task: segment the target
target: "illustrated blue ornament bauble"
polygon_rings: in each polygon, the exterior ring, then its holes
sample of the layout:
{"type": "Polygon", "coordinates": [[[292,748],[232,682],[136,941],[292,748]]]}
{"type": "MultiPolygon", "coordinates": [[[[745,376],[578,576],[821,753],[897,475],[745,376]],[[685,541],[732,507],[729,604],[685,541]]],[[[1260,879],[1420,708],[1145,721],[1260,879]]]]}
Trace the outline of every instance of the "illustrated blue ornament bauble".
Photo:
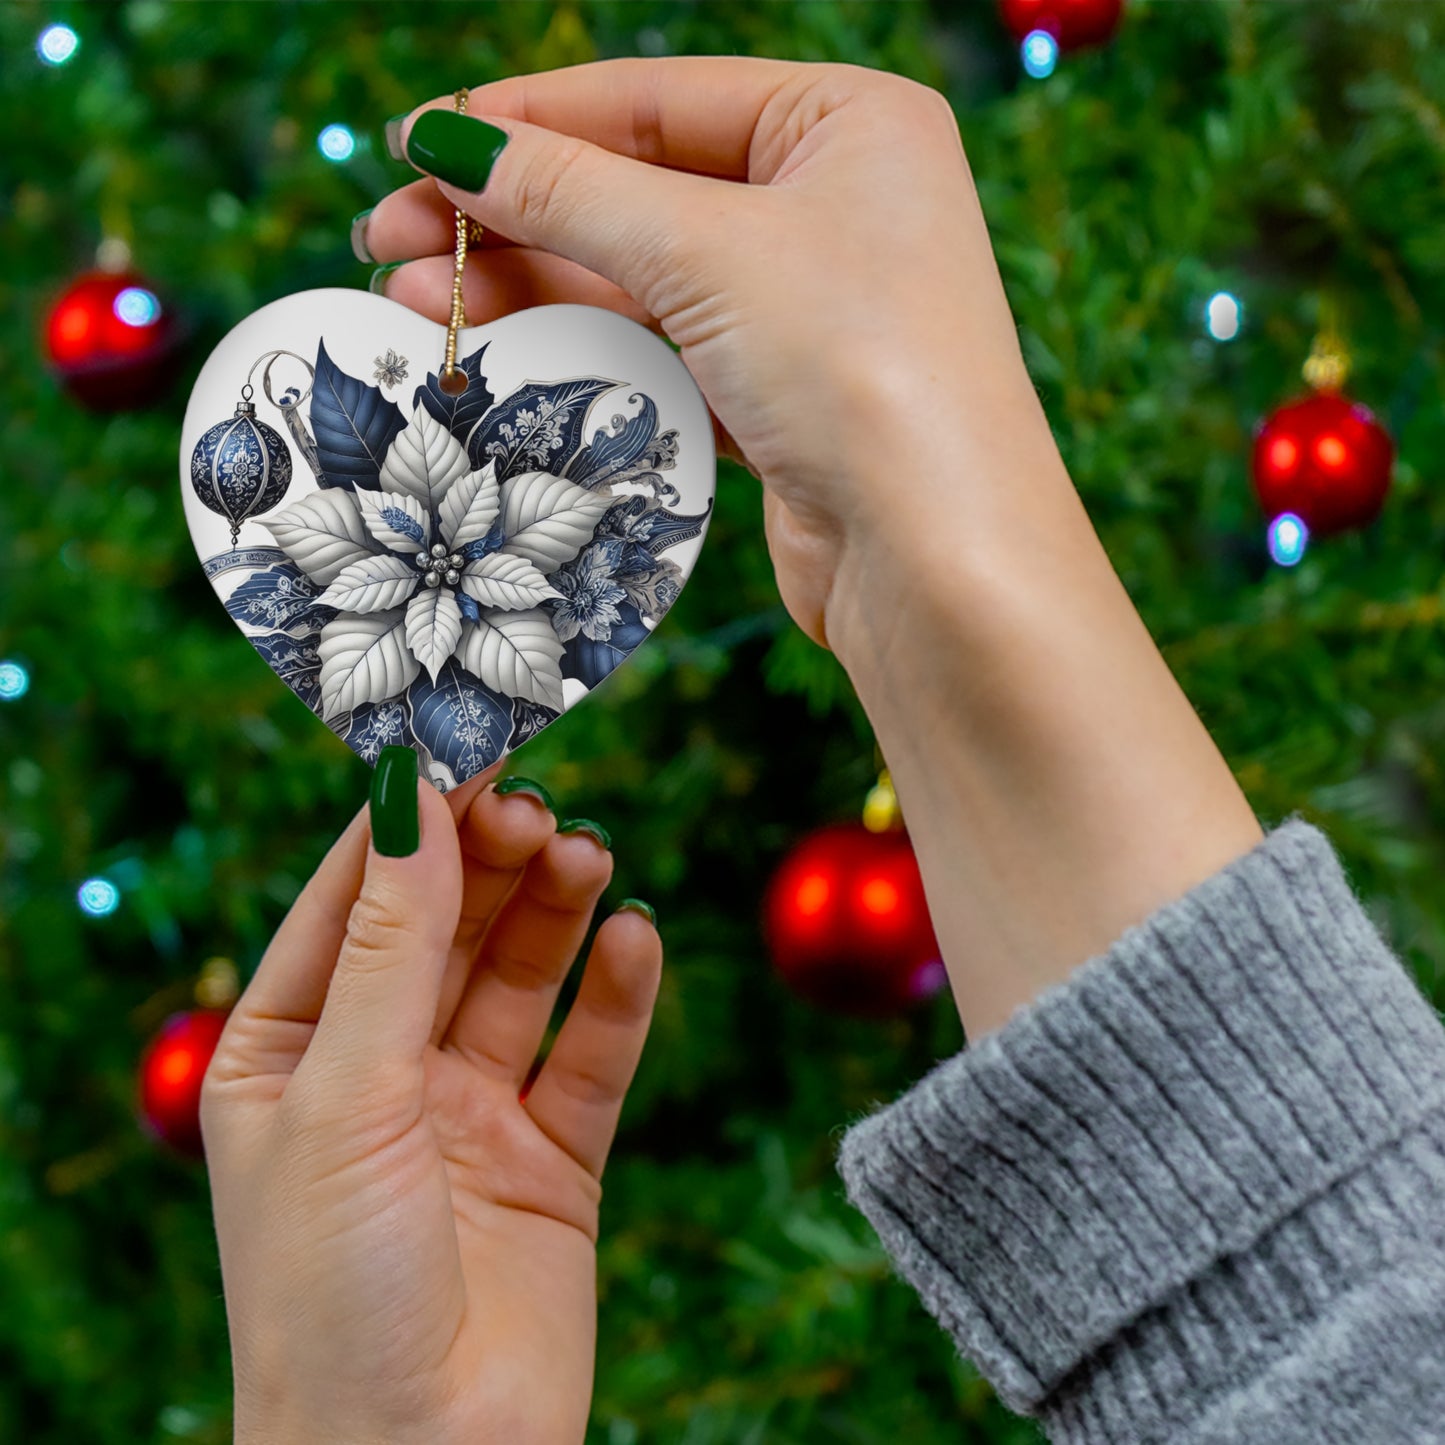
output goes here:
{"type": "Polygon", "coordinates": [[[291,480],[292,464],[288,447],[278,431],[258,419],[250,397],[252,389],[247,385],[232,417],[207,429],[193,449],[190,468],[191,486],[205,507],[229,520],[234,550],[242,522],[276,507],[283,500],[291,480]]]}

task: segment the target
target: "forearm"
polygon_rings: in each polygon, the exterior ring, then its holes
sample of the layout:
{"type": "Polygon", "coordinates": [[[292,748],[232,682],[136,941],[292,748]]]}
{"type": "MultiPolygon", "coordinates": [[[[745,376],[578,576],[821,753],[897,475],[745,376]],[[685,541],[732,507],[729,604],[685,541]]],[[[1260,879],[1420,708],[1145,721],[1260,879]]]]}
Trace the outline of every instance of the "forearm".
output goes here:
{"type": "Polygon", "coordinates": [[[888,762],[918,856],[935,926],[967,1033],[977,1038],[1163,904],[1180,896],[1259,841],[1260,828],[1224,761],[1171,674],[1109,563],[1070,482],[1033,395],[1014,391],[995,398],[988,428],[936,427],[919,471],[931,481],[874,515],[845,546],[827,613],[828,639],[853,680],[888,762]]]}

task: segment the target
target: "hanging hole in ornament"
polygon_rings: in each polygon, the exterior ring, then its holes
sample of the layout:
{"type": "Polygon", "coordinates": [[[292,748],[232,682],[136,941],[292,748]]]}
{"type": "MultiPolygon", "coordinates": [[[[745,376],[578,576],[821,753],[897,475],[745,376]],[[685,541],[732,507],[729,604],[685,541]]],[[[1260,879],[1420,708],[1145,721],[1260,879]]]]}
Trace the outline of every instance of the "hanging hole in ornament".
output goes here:
{"type": "Polygon", "coordinates": [[[458,396],[465,392],[469,384],[469,380],[465,372],[457,368],[443,369],[438,379],[438,386],[443,393],[449,396],[458,396]]]}

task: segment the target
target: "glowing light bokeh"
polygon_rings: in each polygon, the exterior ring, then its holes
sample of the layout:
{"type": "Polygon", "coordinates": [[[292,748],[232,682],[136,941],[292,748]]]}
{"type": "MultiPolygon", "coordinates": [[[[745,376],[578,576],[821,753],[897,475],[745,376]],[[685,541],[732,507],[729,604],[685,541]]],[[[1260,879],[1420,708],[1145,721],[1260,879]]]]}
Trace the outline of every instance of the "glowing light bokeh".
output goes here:
{"type": "Polygon", "coordinates": [[[1208,333],[1214,340],[1222,342],[1232,340],[1239,334],[1243,321],[1243,307],[1236,297],[1222,290],[1210,298],[1205,309],[1205,325],[1208,333]]]}
{"type": "Polygon", "coordinates": [[[42,31],[36,42],[36,50],[40,59],[48,65],[57,67],[63,65],[73,58],[79,47],[79,37],[71,27],[63,24],[53,24],[42,31]]]}
{"type": "Polygon", "coordinates": [[[121,894],[115,884],[106,878],[96,877],[85,880],[77,892],[77,901],[82,911],[92,917],[104,917],[113,913],[119,905],[121,894]]]}
{"type": "Polygon", "coordinates": [[[803,878],[798,885],[794,899],[797,912],[804,917],[812,917],[821,913],[828,903],[832,892],[830,880],[821,873],[813,873],[803,878]]]}
{"type": "Polygon", "coordinates": [[[29,689],[30,679],[27,669],[20,663],[10,660],[0,661],[0,701],[6,702],[15,701],[24,696],[29,689]]]}
{"type": "Polygon", "coordinates": [[[318,149],[325,158],[335,163],[343,162],[351,158],[357,148],[354,133],[347,126],[339,124],[329,124],[319,134],[317,140],[318,149]]]}
{"type": "Polygon", "coordinates": [[[895,913],[900,907],[901,897],[898,889],[890,880],[880,877],[874,877],[864,882],[859,889],[858,899],[864,911],[876,917],[886,917],[895,913]]]}
{"type": "Polygon", "coordinates": [[[1285,512],[1273,519],[1269,526],[1267,537],[1268,549],[1272,560],[1280,566],[1291,567],[1299,563],[1305,553],[1309,537],[1308,528],[1302,519],[1294,513],[1285,512]]]}
{"type": "Polygon", "coordinates": [[[1028,33],[1021,45],[1021,58],[1024,70],[1032,78],[1045,79],[1055,71],[1059,54],[1059,45],[1054,36],[1045,30],[1039,29],[1028,33]]]}
{"type": "Polygon", "coordinates": [[[1298,461],[1299,453],[1298,447],[1294,440],[1288,437],[1277,437],[1268,446],[1268,464],[1275,472],[1283,474],[1292,470],[1298,461]]]}
{"type": "Polygon", "coordinates": [[[120,321],[132,327],[142,327],[154,324],[161,316],[161,305],[154,293],[142,287],[127,287],[118,294],[113,304],[113,312],[120,321]]]}

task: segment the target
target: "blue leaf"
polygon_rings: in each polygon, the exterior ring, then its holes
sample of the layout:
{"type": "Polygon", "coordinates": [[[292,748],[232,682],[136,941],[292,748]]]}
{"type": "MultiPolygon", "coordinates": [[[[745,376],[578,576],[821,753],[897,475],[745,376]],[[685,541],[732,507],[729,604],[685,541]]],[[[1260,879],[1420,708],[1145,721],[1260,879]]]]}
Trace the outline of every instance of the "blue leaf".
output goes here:
{"type": "Polygon", "coordinates": [[[426,382],[417,388],[412,408],[423,406],[450,431],[457,441],[466,447],[469,433],[496,399],[480,373],[480,364],[488,343],[484,344],[459,362],[458,367],[468,378],[467,388],[457,396],[449,395],[441,389],[438,372],[428,375],[426,382]]]}
{"type": "Polygon", "coordinates": [[[407,423],[399,408],[375,388],[341,371],[329,357],[323,340],[319,345],[310,411],[322,486],[379,488],[379,470],[391,443],[407,423]]]}
{"type": "Polygon", "coordinates": [[[514,703],[516,718],[516,723],[508,744],[509,750],[514,750],[535,736],[557,718],[560,714],[542,705],[533,703],[525,699],[516,699],[514,703]]]}
{"type": "Polygon", "coordinates": [[[464,620],[471,622],[477,622],[481,620],[481,611],[478,602],[468,594],[459,591],[455,594],[459,609],[464,620]]]}
{"type": "Polygon", "coordinates": [[[695,539],[703,533],[709,520],[713,502],[709,499],[706,510],[699,514],[677,514],[658,505],[651,499],[640,496],[630,496],[620,500],[607,511],[597,529],[597,535],[620,537],[643,545],[654,555],[672,546],[695,539]]]}
{"type": "Polygon", "coordinates": [[[590,640],[580,633],[565,646],[561,669],[564,677],[576,678],[591,688],[618,667],[649,634],[637,608],[625,601],[617,606],[620,622],[613,625],[609,639],[600,643],[590,640]]]}
{"type": "Polygon", "coordinates": [[[249,639],[263,658],[280,679],[297,694],[304,703],[315,712],[320,706],[320,663],[317,636],[296,639],[281,632],[249,639]]]}
{"type": "Polygon", "coordinates": [[[349,746],[366,762],[374,764],[382,748],[389,746],[409,746],[413,740],[410,728],[407,705],[405,699],[394,698],[375,703],[365,704],[355,709],[350,715],[349,724],[342,735],[349,746]]]}
{"type": "Polygon", "coordinates": [[[294,562],[287,560],[251,574],[224,602],[227,612],[238,622],[254,628],[300,635],[316,632],[336,615],[333,608],[317,606],[318,589],[294,562]]]}
{"type": "Polygon", "coordinates": [[[632,419],[618,413],[612,417],[611,430],[597,430],[589,444],[580,449],[568,464],[564,473],[574,484],[596,490],[627,470],[644,454],[656,433],[658,414],[652,399],[645,394],[635,393],[628,398],[629,403],[641,402],[641,410],[632,419]]]}
{"type": "Polygon", "coordinates": [[[413,683],[408,692],[416,738],[425,745],[435,759],[450,769],[458,784],[474,776],[502,755],[513,727],[512,700],[499,696],[461,669],[455,660],[449,660],[441,669],[434,684],[424,671],[413,683]]]}
{"type": "Polygon", "coordinates": [[[559,474],[577,450],[588,409],[593,399],[619,384],[598,378],[580,378],[554,383],[528,382],[491,409],[471,434],[468,449],[472,467],[482,467],[489,458],[495,458],[497,480],[537,469],[559,474]]]}

